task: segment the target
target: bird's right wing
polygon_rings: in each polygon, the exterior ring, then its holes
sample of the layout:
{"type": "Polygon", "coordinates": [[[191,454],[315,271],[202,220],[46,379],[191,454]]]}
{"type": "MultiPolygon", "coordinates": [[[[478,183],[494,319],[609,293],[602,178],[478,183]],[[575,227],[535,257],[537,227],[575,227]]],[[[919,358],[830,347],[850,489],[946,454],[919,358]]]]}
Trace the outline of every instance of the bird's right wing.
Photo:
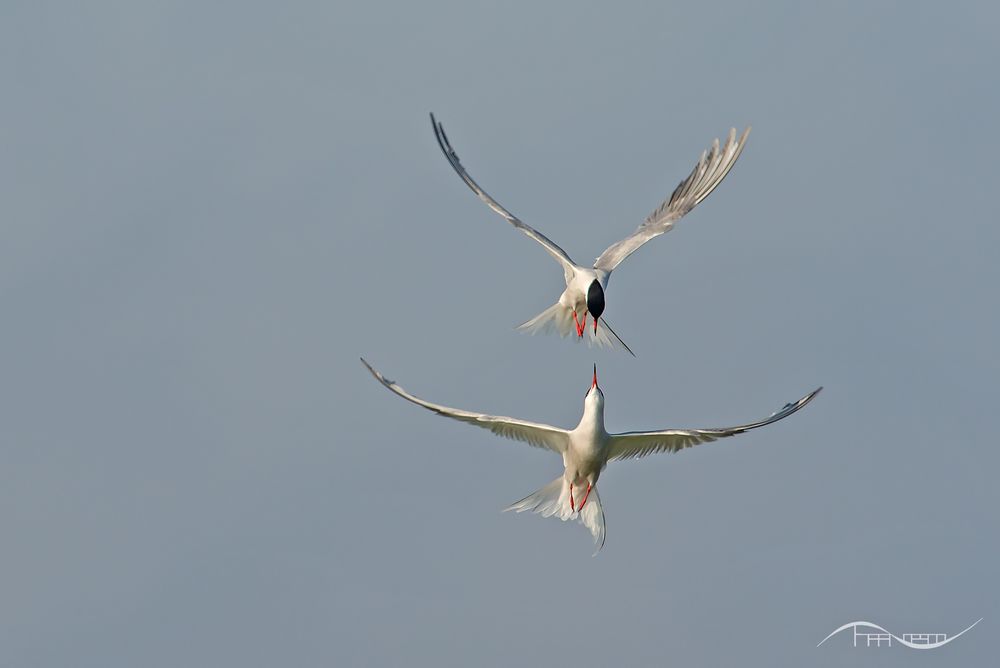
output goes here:
{"type": "Polygon", "coordinates": [[[776,422],[798,411],[812,400],[823,388],[819,388],[795,402],[789,403],[769,417],[757,422],[728,428],[702,429],[670,429],[646,432],[631,432],[611,435],[610,444],[609,461],[642,457],[651,454],[661,452],[676,452],[703,443],[711,442],[721,438],[732,436],[776,422]]]}
{"type": "Polygon", "coordinates": [[[476,183],[462,165],[457,154],[452,147],[444,131],[442,124],[435,119],[432,112],[430,116],[438,144],[454,170],[477,196],[493,210],[525,234],[538,242],[562,265],[568,281],[573,275],[575,265],[564,250],[544,235],[523,222],[503,207],[476,183]]]}
{"type": "Polygon", "coordinates": [[[689,176],[677,186],[669,199],[665,201],[629,236],[607,248],[595,261],[594,268],[610,272],[632,253],[648,241],[670,230],[675,222],[688,213],[718,186],[729,172],[742,152],[750,130],[749,126],[737,141],[735,129],[731,129],[726,144],[720,149],[719,139],[715,140],[710,152],[704,152],[689,176]]]}
{"type": "Polygon", "coordinates": [[[543,424],[535,423],[508,417],[487,415],[451,408],[426,401],[412,395],[393,381],[386,378],[361,357],[363,364],[379,382],[394,393],[411,402],[421,406],[437,414],[487,429],[500,436],[524,442],[536,447],[545,448],[561,454],[568,448],[568,431],[543,424]]]}

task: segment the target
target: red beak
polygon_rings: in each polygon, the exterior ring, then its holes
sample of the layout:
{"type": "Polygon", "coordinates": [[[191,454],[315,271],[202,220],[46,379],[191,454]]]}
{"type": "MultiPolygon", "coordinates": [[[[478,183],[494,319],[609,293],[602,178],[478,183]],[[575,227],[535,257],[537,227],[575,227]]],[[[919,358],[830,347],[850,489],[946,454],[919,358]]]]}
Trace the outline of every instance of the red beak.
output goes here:
{"type": "Polygon", "coordinates": [[[598,384],[596,368],[596,362],[594,365],[593,379],[592,384],[592,389],[598,387],[598,384]]]}

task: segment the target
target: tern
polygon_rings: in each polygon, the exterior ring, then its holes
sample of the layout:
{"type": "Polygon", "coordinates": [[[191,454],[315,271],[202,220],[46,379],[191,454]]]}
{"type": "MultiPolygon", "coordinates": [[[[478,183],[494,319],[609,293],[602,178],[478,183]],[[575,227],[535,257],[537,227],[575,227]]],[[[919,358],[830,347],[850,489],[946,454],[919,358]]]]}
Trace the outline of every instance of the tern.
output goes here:
{"type": "Polygon", "coordinates": [[[611,434],[605,428],[604,395],[598,385],[596,364],[590,388],[584,398],[583,414],[578,425],[570,430],[519,419],[461,410],[433,403],[415,396],[385,377],[362,357],[361,362],[380,383],[399,396],[437,414],[489,430],[496,435],[525,442],[533,446],[550,450],[562,456],[564,468],[562,475],[532,494],[506,508],[517,512],[530,511],[546,517],[554,516],[564,521],[576,519],[589,529],[597,546],[595,553],[603,547],[606,535],[604,514],[596,486],[599,476],[610,461],[630,459],[661,452],[676,452],[696,445],[739,434],[779,421],[798,411],[812,400],[822,388],[817,389],[760,421],[728,428],[686,429],[671,428],[653,431],[639,431],[611,434]]]}
{"type": "Polygon", "coordinates": [[[431,113],[431,119],[438,144],[454,170],[483,202],[519,230],[542,245],[563,268],[566,287],[555,304],[517,328],[528,333],[555,332],[564,337],[575,331],[578,338],[583,338],[587,329],[588,313],[592,318],[593,328],[587,340],[600,346],[611,347],[621,346],[634,356],[631,350],[604,319],[604,324],[611,336],[598,328],[598,321],[603,315],[606,305],[605,293],[611,273],[625,259],[648,241],[670,230],[674,224],[707,197],[725,178],[742,152],[750,131],[749,126],[737,140],[735,127],[730,130],[726,144],[720,148],[719,140],[715,139],[710,150],[704,152],[692,171],[675,189],[670,197],[654,210],[632,234],[607,248],[595,261],[592,267],[581,266],[573,261],[563,249],[544,235],[522,221],[500,204],[476,183],[462,165],[441,124],[431,113]]]}

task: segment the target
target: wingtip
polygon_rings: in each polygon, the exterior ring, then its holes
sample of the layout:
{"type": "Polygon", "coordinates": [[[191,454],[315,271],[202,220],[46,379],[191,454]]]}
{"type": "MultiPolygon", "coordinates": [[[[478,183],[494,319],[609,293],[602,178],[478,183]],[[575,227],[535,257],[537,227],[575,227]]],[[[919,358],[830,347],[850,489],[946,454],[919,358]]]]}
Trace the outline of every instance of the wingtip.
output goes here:
{"type": "Polygon", "coordinates": [[[374,378],[380,383],[392,390],[392,386],[395,385],[395,381],[387,378],[376,369],[362,357],[361,361],[374,378]]]}
{"type": "Polygon", "coordinates": [[[824,386],[820,386],[804,397],[800,399],[799,403],[800,407],[804,406],[809,403],[820,393],[824,386]]]}
{"type": "Polygon", "coordinates": [[[359,357],[360,361],[371,374],[377,379],[381,381],[381,374],[363,357],[359,357]]]}

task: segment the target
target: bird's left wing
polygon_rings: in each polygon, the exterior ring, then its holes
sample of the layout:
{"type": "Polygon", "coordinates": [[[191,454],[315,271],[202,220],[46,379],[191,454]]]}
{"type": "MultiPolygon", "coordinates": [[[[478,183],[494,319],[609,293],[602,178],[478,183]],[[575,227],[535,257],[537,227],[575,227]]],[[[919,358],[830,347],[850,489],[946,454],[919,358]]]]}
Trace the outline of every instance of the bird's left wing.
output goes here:
{"type": "Polygon", "coordinates": [[[567,282],[571,279],[575,271],[575,264],[563,249],[543,234],[528,225],[512,214],[477,184],[463,167],[456,152],[452,147],[441,123],[437,121],[432,113],[431,118],[438,144],[447,159],[454,170],[468,186],[484,203],[514,226],[543,246],[550,255],[562,265],[567,282]]]}
{"type": "Polygon", "coordinates": [[[610,435],[610,445],[609,460],[616,460],[636,458],[659,452],[676,452],[703,443],[711,442],[721,438],[732,436],[776,422],[798,411],[812,400],[823,388],[819,388],[795,402],[787,404],[781,409],[765,419],[757,422],[728,428],[706,429],[669,429],[660,431],[640,432],[632,432],[610,435]]]}
{"type": "Polygon", "coordinates": [[[421,406],[437,414],[487,429],[500,436],[524,442],[536,447],[546,448],[561,454],[568,448],[568,431],[551,426],[502,416],[495,416],[456,409],[428,402],[412,395],[393,381],[386,378],[361,357],[363,364],[379,382],[394,393],[411,402],[421,406]]]}
{"type": "Polygon", "coordinates": [[[726,144],[720,149],[719,139],[715,140],[710,152],[704,152],[689,176],[677,186],[669,199],[665,201],[629,236],[607,248],[595,261],[594,267],[610,272],[632,253],[648,241],[670,230],[675,222],[688,213],[718,186],[729,172],[742,152],[750,130],[749,126],[737,141],[735,128],[731,129],[726,144]]]}

